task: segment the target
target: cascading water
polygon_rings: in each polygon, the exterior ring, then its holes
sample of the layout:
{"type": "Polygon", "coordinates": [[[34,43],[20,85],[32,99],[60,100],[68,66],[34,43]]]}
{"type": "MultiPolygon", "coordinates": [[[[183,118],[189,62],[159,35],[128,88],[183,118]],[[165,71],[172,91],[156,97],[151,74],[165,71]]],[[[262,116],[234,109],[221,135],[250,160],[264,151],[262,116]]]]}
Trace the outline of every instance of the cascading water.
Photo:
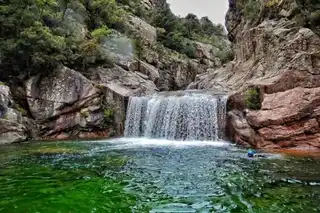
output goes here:
{"type": "Polygon", "coordinates": [[[125,126],[125,137],[132,137],[162,138],[172,140],[218,140],[222,138],[224,134],[225,125],[226,105],[227,97],[222,95],[214,95],[207,93],[179,92],[174,94],[162,93],[156,95],[143,97],[131,97],[129,101],[125,126]]]}

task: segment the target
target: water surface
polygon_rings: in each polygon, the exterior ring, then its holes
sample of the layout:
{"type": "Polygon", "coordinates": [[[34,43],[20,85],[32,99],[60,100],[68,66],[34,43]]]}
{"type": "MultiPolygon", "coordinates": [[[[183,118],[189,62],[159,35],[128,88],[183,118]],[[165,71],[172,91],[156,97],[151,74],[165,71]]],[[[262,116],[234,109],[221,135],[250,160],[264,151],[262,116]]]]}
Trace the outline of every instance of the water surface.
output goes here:
{"type": "Polygon", "coordinates": [[[0,212],[7,213],[60,213],[79,212],[87,213],[96,212],[150,212],[155,213],[166,212],[203,213],[208,212],[253,213],[288,212],[307,213],[320,212],[320,160],[315,158],[296,158],[277,155],[268,155],[264,158],[251,160],[246,158],[246,151],[224,142],[212,142],[198,141],[184,142],[163,140],[129,139],[122,138],[116,140],[92,142],[66,142],[34,143],[4,146],[0,147],[0,212]]]}

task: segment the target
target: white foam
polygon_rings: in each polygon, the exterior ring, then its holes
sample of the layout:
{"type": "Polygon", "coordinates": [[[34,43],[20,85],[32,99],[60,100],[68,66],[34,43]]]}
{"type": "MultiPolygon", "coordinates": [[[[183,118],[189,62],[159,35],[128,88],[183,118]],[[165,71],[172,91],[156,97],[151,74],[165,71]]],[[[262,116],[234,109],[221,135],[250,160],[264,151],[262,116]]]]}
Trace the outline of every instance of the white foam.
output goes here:
{"type": "Polygon", "coordinates": [[[172,147],[182,147],[180,148],[187,147],[201,147],[205,146],[218,147],[222,147],[231,146],[232,144],[228,142],[224,141],[179,141],[175,140],[159,139],[137,138],[131,138],[121,137],[123,138],[119,138],[110,140],[105,140],[95,141],[93,142],[107,143],[111,144],[116,147],[126,149],[124,148],[145,147],[151,146],[154,147],[161,147],[165,146],[172,147]]]}

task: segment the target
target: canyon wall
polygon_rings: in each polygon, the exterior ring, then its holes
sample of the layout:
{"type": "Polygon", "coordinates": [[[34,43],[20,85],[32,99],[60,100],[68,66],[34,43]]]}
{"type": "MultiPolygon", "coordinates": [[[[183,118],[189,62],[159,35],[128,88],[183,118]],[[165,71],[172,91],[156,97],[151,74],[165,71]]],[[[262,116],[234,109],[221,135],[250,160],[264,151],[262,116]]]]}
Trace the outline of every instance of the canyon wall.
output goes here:
{"type": "Polygon", "coordinates": [[[264,1],[241,1],[229,0],[229,10],[226,17],[226,23],[229,33],[229,37],[233,44],[235,55],[235,60],[226,64],[222,67],[196,77],[197,81],[191,84],[188,88],[207,89],[228,92],[230,96],[228,102],[228,134],[235,143],[261,148],[301,148],[320,149],[320,130],[319,126],[320,116],[319,112],[320,106],[320,28],[319,1],[282,0],[264,1]]]}

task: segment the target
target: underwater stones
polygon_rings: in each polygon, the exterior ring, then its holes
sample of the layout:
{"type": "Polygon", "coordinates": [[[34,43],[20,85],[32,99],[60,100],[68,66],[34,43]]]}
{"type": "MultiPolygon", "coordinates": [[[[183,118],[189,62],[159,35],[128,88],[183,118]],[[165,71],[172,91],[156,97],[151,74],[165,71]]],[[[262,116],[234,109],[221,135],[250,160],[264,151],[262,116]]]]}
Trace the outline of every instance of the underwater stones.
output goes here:
{"type": "Polygon", "coordinates": [[[194,209],[188,205],[187,204],[179,203],[170,203],[172,204],[168,204],[157,207],[151,210],[150,213],[169,213],[167,212],[176,213],[181,213],[179,212],[188,213],[196,213],[196,209],[194,209]]]}
{"type": "Polygon", "coordinates": [[[102,131],[88,132],[80,132],[78,135],[78,137],[84,139],[89,138],[94,139],[110,137],[114,136],[116,133],[114,131],[108,130],[100,130],[102,131]]]}
{"type": "Polygon", "coordinates": [[[66,147],[52,146],[48,146],[46,147],[41,147],[37,149],[31,151],[31,154],[38,155],[52,155],[69,154],[77,154],[82,152],[82,150],[77,148],[78,147],[66,147]]]}

